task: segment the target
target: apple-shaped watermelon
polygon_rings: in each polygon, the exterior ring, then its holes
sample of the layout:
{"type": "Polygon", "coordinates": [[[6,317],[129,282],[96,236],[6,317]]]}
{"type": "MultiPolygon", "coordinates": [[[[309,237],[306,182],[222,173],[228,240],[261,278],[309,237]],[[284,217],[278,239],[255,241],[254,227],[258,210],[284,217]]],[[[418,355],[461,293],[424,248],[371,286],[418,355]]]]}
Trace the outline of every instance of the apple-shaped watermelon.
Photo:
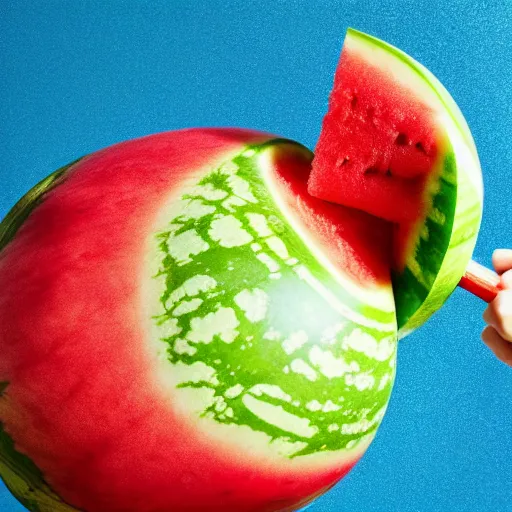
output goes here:
{"type": "Polygon", "coordinates": [[[249,131],[204,129],[171,132],[123,143],[79,160],[36,187],[13,210],[2,223],[0,263],[0,379],[3,383],[0,401],[2,462],[0,472],[12,492],[32,511],[267,511],[296,509],[332,485],[356,463],[374,436],[389,399],[395,371],[396,325],[390,280],[387,223],[376,223],[370,215],[311,198],[306,189],[313,154],[296,143],[249,131]]]}
{"type": "Polygon", "coordinates": [[[391,64],[378,70],[359,61],[350,68],[355,32],[349,32],[332,99],[355,86],[360,96],[348,103],[351,110],[374,108],[374,133],[344,105],[338,110],[331,105],[311,174],[313,154],[296,142],[253,131],[233,129],[194,129],[160,134],[116,145],[81,159],[54,173],[22,198],[0,225],[0,475],[14,494],[31,511],[144,512],[190,511],[267,512],[296,510],[327,490],[352,468],[373,439],[387,407],[395,375],[397,330],[395,302],[417,292],[412,278],[391,277],[392,265],[438,276],[401,327],[416,327],[409,319],[428,309],[432,291],[449,274],[449,284],[440,286],[446,296],[477,234],[481,202],[477,157],[468,131],[437,81],[411,92],[406,86],[390,92],[389,80],[410,80],[409,58],[372,39],[378,62],[385,56],[391,64]],[[406,182],[410,162],[419,183],[372,191],[367,179],[382,174],[382,159],[389,158],[406,182]],[[422,137],[419,171],[408,139],[389,157],[386,138],[402,100],[402,133],[422,137]],[[437,94],[446,105],[446,116],[434,116],[416,105],[422,95],[437,94]],[[359,159],[371,170],[360,178],[355,171],[340,176],[339,169],[359,159]],[[403,216],[389,216],[398,208],[385,206],[390,196],[404,200],[403,216]],[[346,184],[355,200],[340,196],[338,182],[346,184]],[[412,251],[419,235],[431,252],[412,251]],[[460,155],[466,156],[472,171],[461,171],[460,155]],[[427,223],[438,214],[439,233],[427,223]],[[325,155],[329,146],[337,161],[329,164],[325,155]],[[367,208],[367,192],[379,209],[367,208]],[[466,232],[461,251],[456,234],[466,232]],[[369,167],[368,151],[378,157],[369,167]],[[334,195],[325,194],[330,178],[334,195]],[[333,125],[350,127],[336,134],[333,125]],[[393,66],[394,58],[408,66],[393,66]]]}

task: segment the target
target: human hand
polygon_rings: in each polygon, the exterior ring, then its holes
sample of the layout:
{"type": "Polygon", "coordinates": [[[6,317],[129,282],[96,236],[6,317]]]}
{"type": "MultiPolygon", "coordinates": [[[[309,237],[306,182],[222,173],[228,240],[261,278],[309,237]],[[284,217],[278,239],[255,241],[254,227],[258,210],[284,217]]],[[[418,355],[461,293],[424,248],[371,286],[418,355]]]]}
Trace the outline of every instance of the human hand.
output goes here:
{"type": "Polygon", "coordinates": [[[482,331],[482,339],[495,355],[498,359],[512,367],[512,249],[498,249],[494,251],[492,261],[496,272],[501,275],[501,290],[493,301],[489,305],[485,311],[483,317],[488,326],[482,331]]]}

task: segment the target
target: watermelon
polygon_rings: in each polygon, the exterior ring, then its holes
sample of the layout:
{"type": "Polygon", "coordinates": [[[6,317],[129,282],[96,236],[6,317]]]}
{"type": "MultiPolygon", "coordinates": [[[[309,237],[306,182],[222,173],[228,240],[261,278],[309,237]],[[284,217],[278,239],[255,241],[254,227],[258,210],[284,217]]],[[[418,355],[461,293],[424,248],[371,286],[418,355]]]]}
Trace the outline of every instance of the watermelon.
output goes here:
{"type": "Polygon", "coordinates": [[[393,282],[399,331],[401,338],[421,325],[444,303],[462,277],[471,257],[480,225],[483,193],[480,166],[474,142],[464,117],[447,91],[431,73],[405,53],[371,36],[348,29],[320,137],[317,144],[308,189],[314,197],[362,210],[393,224],[393,282]]]}
{"type": "Polygon", "coordinates": [[[235,129],[192,129],[155,135],[119,144],[82,158],[55,172],[26,195],[5,218],[0,227],[0,475],[13,493],[29,510],[43,512],[294,511],[328,489],[354,466],[372,441],[386,409],[395,377],[397,330],[390,270],[392,255],[390,224],[367,213],[314,198],[306,192],[313,154],[299,144],[267,134],[235,129]]]}

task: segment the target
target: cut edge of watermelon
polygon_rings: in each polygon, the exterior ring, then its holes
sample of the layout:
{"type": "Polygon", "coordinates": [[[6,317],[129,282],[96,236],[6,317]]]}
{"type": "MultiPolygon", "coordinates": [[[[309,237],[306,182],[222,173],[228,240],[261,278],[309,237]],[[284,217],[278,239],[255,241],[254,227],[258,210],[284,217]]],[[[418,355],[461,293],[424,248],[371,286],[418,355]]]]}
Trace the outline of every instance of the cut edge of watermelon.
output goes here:
{"type": "MultiPolygon", "coordinates": [[[[359,302],[368,306],[379,309],[387,313],[394,313],[394,303],[387,287],[383,285],[377,286],[365,287],[355,281],[345,272],[341,269],[335,266],[321,249],[306,228],[297,217],[286,204],[281,195],[277,193],[278,186],[271,170],[273,166],[273,149],[269,148],[268,150],[262,151],[259,157],[263,178],[270,186],[268,187],[273,200],[283,213],[294,230],[299,234],[314,256],[335,279],[346,292],[354,298],[354,302],[359,302]]],[[[382,327],[379,322],[378,328],[382,327]]],[[[361,321],[366,322],[361,317],[361,321]]]]}

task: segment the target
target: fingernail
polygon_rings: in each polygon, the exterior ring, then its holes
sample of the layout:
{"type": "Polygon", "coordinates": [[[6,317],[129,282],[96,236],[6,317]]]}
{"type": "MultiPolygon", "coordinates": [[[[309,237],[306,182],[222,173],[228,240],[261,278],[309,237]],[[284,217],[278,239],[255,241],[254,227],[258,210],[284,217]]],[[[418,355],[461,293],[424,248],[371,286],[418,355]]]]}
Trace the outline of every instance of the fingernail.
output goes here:
{"type": "Polygon", "coordinates": [[[512,268],[512,249],[496,249],[493,253],[492,259],[493,265],[498,273],[502,273],[512,268]]]}
{"type": "Polygon", "coordinates": [[[512,260],[512,249],[495,249],[493,253],[493,259],[497,259],[501,261],[503,260],[507,261],[512,260]]]}

